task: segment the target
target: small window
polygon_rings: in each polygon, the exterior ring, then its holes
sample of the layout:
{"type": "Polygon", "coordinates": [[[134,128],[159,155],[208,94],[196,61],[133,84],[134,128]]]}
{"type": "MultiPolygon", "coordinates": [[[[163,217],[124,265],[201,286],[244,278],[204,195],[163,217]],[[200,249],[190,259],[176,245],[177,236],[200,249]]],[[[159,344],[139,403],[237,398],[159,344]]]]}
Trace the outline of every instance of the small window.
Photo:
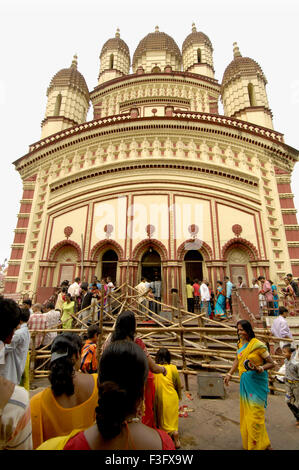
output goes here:
{"type": "Polygon", "coordinates": [[[248,91],[250,106],[256,106],[256,102],[255,97],[254,87],[252,83],[249,83],[248,86],[248,91]]]}
{"type": "Polygon", "coordinates": [[[201,63],[201,51],[199,48],[197,51],[197,62],[200,63],[201,63]]]}
{"type": "Polygon", "coordinates": [[[114,56],[112,53],[110,56],[110,64],[109,68],[112,69],[113,69],[114,65],[114,56]]]}
{"type": "Polygon", "coordinates": [[[62,99],[62,95],[59,93],[56,98],[55,108],[54,112],[54,116],[59,116],[60,112],[61,105],[62,99]]]}

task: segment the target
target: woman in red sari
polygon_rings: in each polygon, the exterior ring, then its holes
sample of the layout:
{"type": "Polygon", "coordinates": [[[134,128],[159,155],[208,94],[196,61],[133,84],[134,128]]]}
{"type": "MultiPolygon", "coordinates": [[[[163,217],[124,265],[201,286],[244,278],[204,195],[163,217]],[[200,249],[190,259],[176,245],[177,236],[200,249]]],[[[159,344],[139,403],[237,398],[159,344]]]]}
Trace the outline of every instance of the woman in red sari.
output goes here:
{"type": "Polygon", "coordinates": [[[102,354],[99,366],[98,385],[98,405],[95,411],[97,423],[85,430],[75,429],[67,436],[61,436],[47,440],[37,450],[175,450],[174,443],[165,431],[152,429],[142,423],[140,417],[144,393],[144,387],[148,371],[148,362],[140,347],[130,341],[115,341],[108,346],[102,354]]]}
{"type": "Polygon", "coordinates": [[[286,276],[284,279],[286,286],[286,287],[282,289],[282,293],[284,298],[284,305],[288,310],[290,316],[295,316],[295,294],[293,289],[288,278],[286,276]]]}
{"type": "Polygon", "coordinates": [[[124,340],[134,341],[144,352],[148,361],[149,368],[144,395],[144,413],[142,419],[142,423],[156,429],[154,408],[155,398],[154,374],[163,373],[165,376],[167,373],[166,368],[158,365],[155,362],[150,356],[144,343],[140,338],[136,338],[136,321],[134,313],[130,311],[124,311],[117,318],[114,331],[110,338],[109,336],[103,346],[103,350],[111,343],[115,341],[124,340]]]}

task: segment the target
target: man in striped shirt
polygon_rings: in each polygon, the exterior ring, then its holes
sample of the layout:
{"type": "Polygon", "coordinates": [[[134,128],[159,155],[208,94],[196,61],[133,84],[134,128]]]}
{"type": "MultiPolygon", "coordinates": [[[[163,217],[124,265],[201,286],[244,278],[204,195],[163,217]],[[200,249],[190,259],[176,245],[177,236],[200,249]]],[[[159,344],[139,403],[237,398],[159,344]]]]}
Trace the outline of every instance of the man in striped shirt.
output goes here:
{"type": "Polygon", "coordinates": [[[24,388],[14,384],[3,376],[3,372],[5,368],[5,344],[10,344],[14,333],[20,322],[20,309],[14,300],[8,299],[0,298],[0,312],[1,318],[0,341],[0,450],[28,450],[32,449],[32,434],[31,419],[29,401],[29,393],[24,388]]]}

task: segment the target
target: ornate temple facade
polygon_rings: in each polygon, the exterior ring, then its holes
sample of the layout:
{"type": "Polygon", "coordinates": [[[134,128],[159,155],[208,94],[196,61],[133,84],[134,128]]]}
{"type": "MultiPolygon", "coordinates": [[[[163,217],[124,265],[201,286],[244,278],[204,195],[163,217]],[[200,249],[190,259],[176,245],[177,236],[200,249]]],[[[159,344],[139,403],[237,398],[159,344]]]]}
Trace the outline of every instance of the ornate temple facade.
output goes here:
{"type": "Polygon", "coordinates": [[[168,303],[170,288],[179,288],[184,301],[186,278],[207,278],[213,285],[227,273],[234,281],[239,274],[249,286],[253,277],[263,274],[277,284],[288,271],[299,277],[299,231],[290,183],[292,170],[298,158],[298,151],[285,143],[283,135],[274,129],[266,89],[266,78],[259,64],[250,58],[242,56],[235,42],[232,61],[225,70],[220,84],[214,77],[213,48],[210,38],[194,26],[180,49],[172,37],[157,28],[141,40],[132,57],[127,45],[120,37],[119,31],[103,45],[100,55],[98,85],[90,92],[83,76],[78,70],[76,55],[70,67],[59,71],[52,79],[47,91],[47,103],[40,141],[30,145],[28,153],[14,162],[23,182],[23,192],[4,290],[7,296],[19,292],[32,294],[57,285],[64,279],[73,280],[76,275],[89,281],[94,273],[99,277],[110,275],[118,286],[126,282],[135,286],[143,275],[150,279],[156,271],[161,275],[164,302],[168,303]],[[93,107],[93,121],[86,122],[89,106],[93,107]],[[217,111],[220,99],[223,105],[223,116],[217,111]]]}

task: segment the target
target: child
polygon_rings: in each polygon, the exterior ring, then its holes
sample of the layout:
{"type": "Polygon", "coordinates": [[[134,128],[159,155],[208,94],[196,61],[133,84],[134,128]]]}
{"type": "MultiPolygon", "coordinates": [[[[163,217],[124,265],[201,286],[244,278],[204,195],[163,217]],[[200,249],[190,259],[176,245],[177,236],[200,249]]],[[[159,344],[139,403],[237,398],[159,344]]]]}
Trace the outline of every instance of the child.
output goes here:
{"type": "Polygon", "coordinates": [[[286,402],[296,419],[296,427],[299,428],[299,356],[299,349],[297,345],[297,354],[294,347],[289,344],[285,344],[282,349],[283,354],[285,358],[285,374],[286,396],[286,402]]]}
{"type": "Polygon", "coordinates": [[[97,372],[98,365],[97,358],[97,342],[100,331],[99,327],[96,325],[90,325],[87,330],[87,340],[84,345],[82,349],[81,356],[81,363],[80,368],[82,372],[92,374],[97,372]]]}
{"type": "Polygon", "coordinates": [[[159,374],[154,374],[156,394],[155,398],[156,418],[157,427],[167,432],[171,436],[174,441],[176,449],[180,448],[180,445],[178,429],[178,423],[179,401],[182,398],[181,393],[181,384],[179,374],[175,365],[170,364],[171,362],[171,356],[169,350],[166,348],[160,348],[156,355],[155,363],[165,367],[167,371],[167,375],[159,374]]]}

